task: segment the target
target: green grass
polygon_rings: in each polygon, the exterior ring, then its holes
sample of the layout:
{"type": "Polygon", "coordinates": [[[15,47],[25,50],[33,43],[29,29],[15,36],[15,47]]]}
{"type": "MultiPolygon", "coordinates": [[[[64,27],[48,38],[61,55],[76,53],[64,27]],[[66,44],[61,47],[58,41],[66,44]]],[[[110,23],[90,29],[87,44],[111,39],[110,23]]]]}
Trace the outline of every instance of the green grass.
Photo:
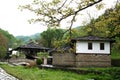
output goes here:
{"type": "MultiPolygon", "coordinates": [[[[100,71],[103,73],[98,75],[98,74],[91,73],[87,74],[78,74],[71,72],[58,70],[48,69],[40,69],[36,67],[32,68],[29,68],[21,66],[10,66],[6,64],[0,64],[0,67],[4,68],[9,74],[13,75],[21,80],[93,80],[91,79],[98,80],[120,80],[120,75],[119,77],[120,71],[120,67],[116,67],[104,68],[83,68],[83,70],[99,71],[100,71]]],[[[80,69],[82,69],[81,67],[80,69]]]]}
{"type": "Polygon", "coordinates": [[[62,71],[60,70],[56,70],[46,69],[48,70],[44,69],[32,68],[26,68],[21,66],[17,66],[13,67],[12,66],[4,65],[3,64],[1,65],[0,66],[6,70],[6,71],[12,75],[13,75],[21,80],[86,80],[90,77],[89,76],[87,77],[84,75],[80,75],[75,73],[62,71]]]}

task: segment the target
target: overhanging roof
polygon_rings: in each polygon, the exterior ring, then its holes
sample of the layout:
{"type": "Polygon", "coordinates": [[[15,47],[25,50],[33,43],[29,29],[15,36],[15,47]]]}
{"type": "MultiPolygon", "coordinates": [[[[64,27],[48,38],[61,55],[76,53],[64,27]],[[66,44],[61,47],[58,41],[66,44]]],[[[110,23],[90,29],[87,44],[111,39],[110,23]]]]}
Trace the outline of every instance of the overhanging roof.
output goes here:
{"type": "Polygon", "coordinates": [[[115,40],[108,38],[95,36],[84,36],[82,37],[74,38],[70,41],[106,41],[113,42],[115,40]]]}
{"type": "Polygon", "coordinates": [[[25,45],[20,46],[14,49],[14,50],[25,49],[31,49],[44,50],[49,50],[49,48],[44,47],[36,43],[32,42],[29,43],[25,45]]]}

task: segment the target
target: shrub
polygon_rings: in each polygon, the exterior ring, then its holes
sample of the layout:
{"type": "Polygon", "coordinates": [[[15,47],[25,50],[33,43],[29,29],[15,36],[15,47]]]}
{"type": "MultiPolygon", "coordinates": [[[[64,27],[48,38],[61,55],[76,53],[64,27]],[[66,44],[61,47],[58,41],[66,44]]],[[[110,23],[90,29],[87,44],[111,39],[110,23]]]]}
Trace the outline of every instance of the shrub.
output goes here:
{"type": "Polygon", "coordinates": [[[41,59],[37,59],[36,62],[37,65],[41,65],[42,64],[42,60],[41,59]]]}
{"type": "Polygon", "coordinates": [[[1,60],[5,58],[4,57],[6,56],[6,49],[0,45],[0,58],[1,60]]]}

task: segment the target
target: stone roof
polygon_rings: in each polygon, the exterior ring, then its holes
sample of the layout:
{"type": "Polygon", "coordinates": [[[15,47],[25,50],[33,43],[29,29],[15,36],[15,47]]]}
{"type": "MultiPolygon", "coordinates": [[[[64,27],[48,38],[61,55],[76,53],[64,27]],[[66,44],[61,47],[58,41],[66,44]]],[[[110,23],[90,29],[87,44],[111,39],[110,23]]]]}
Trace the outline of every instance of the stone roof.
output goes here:
{"type": "Polygon", "coordinates": [[[112,39],[103,37],[93,36],[82,36],[84,37],[73,38],[72,41],[108,41],[112,42],[114,40],[112,39]]]}

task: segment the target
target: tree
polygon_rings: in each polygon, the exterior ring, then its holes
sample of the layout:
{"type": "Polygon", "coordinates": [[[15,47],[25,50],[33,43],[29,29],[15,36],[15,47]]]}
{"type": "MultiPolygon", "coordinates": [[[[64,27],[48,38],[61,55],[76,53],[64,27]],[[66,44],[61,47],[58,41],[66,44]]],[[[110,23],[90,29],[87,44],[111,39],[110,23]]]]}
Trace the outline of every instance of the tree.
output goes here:
{"type": "Polygon", "coordinates": [[[115,42],[113,47],[114,51],[117,51],[119,53],[118,51],[120,51],[120,2],[118,1],[116,5],[114,6],[116,7],[111,8],[106,10],[104,14],[100,16],[96,19],[90,20],[92,21],[88,24],[86,26],[84,31],[87,31],[88,35],[91,34],[91,35],[105,37],[114,38],[116,42],[115,42]]]}
{"type": "Polygon", "coordinates": [[[104,14],[100,16],[96,19],[91,19],[90,24],[89,22],[86,26],[86,31],[87,31],[89,35],[93,35],[98,36],[114,38],[116,37],[120,37],[120,21],[119,23],[120,19],[119,20],[120,16],[120,3],[118,2],[115,7],[111,8],[112,9],[107,9],[104,14]]]}
{"type": "MultiPolygon", "coordinates": [[[[69,29],[65,32],[69,31],[71,37],[71,32],[72,26],[74,22],[75,21],[77,16],[78,16],[80,11],[85,10],[85,9],[94,5],[101,2],[103,0],[54,0],[50,1],[46,0],[34,0],[33,3],[27,5],[21,6],[19,7],[22,9],[26,9],[30,10],[30,11],[35,13],[38,16],[36,17],[38,18],[29,20],[30,24],[32,22],[39,22],[43,23],[49,27],[59,27],[62,21],[67,20],[68,20],[69,23],[70,21],[69,29]]],[[[96,7],[100,8],[101,5],[102,7],[101,3],[100,5],[96,7]]]]}
{"type": "Polygon", "coordinates": [[[1,61],[6,55],[7,47],[8,40],[7,42],[6,36],[5,38],[1,32],[0,34],[0,57],[1,61]]]}
{"type": "Polygon", "coordinates": [[[52,48],[53,46],[54,41],[58,41],[62,39],[63,34],[63,30],[61,29],[52,29],[48,28],[46,32],[45,30],[42,34],[41,32],[41,42],[44,46],[52,48]]]}
{"type": "Polygon", "coordinates": [[[0,29],[0,31],[5,38],[6,36],[6,38],[8,42],[8,47],[14,47],[14,44],[16,40],[16,38],[11,34],[7,31],[0,29]]]}

